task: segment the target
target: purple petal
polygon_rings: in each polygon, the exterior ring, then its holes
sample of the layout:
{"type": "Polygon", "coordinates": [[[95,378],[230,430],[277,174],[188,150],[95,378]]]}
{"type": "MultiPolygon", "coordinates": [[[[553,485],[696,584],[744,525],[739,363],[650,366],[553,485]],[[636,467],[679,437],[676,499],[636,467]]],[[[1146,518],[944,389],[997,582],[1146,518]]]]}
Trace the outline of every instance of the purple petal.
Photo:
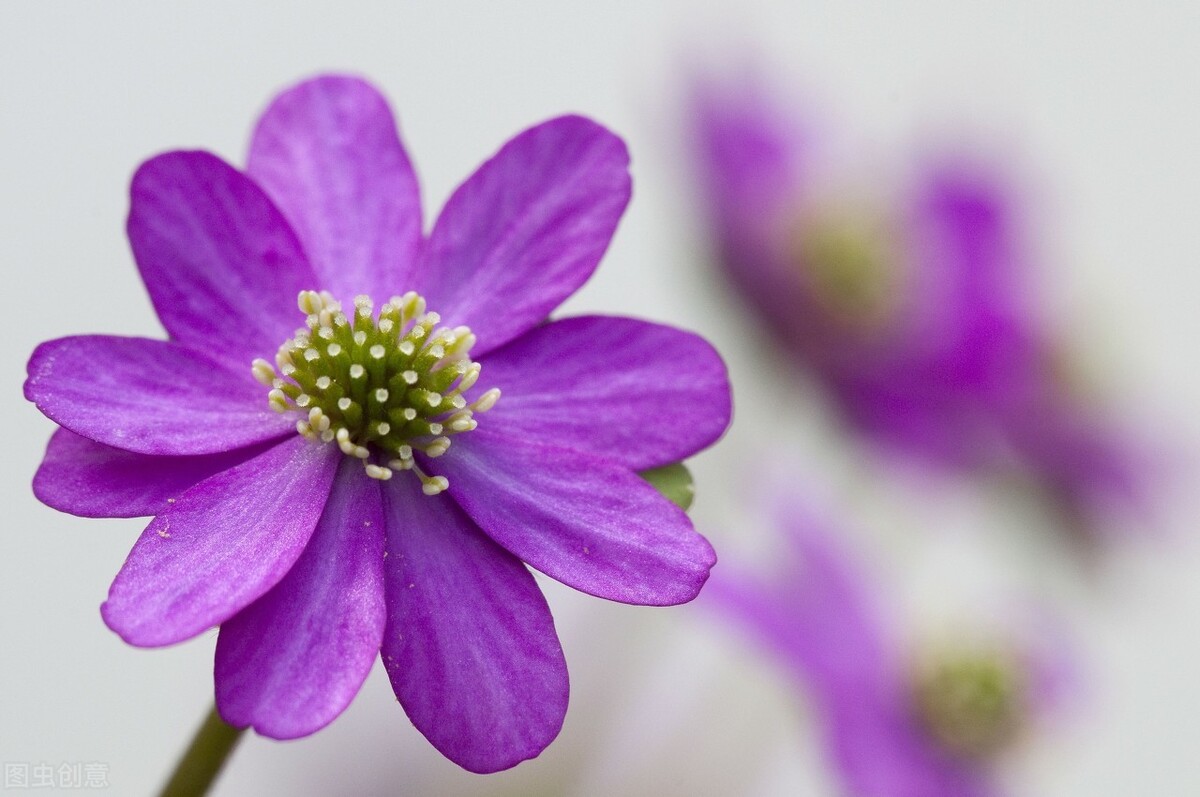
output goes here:
{"type": "Polygon", "coordinates": [[[315,532],[296,564],[274,588],[222,625],[216,649],[215,673],[217,706],[226,722],[237,727],[253,726],[258,733],[279,740],[309,735],[331,722],[350,704],[368,674],[381,646],[386,618],[383,581],[384,518],[378,482],[365,476],[358,460],[343,458],[334,487],[315,532]]]}
{"type": "Polygon", "coordinates": [[[487,418],[502,418],[505,430],[544,442],[602,456],[618,456],[630,469],[641,470],[679,461],[711,445],[729,425],[731,398],[726,367],[717,353],[703,338],[674,328],[626,318],[581,317],[557,321],[534,330],[483,359],[483,380],[487,385],[500,387],[504,396],[487,418]]]}
{"type": "Polygon", "coordinates": [[[790,671],[802,678],[806,687],[822,694],[857,694],[862,698],[888,691],[901,670],[901,654],[888,633],[886,618],[871,582],[838,539],[840,530],[812,509],[793,499],[775,511],[788,546],[774,573],[760,575],[724,566],[712,580],[706,593],[727,613],[781,659],[790,671]]]}
{"type": "Polygon", "coordinates": [[[478,337],[477,355],[492,350],[536,325],[589,278],[608,245],[631,192],[627,151],[620,138],[588,119],[570,116],[551,120],[517,135],[454,192],[437,222],[422,258],[419,291],[449,325],[469,325],[478,337]]]}
{"type": "Polygon", "coordinates": [[[33,489],[37,498],[54,509],[83,517],[131,517],[156,515],[167,510],[180,495],[194,485],[215,474],[233,467],[265,450],[264,444],[218,454],[195,456],[155,456],[133,453],[101,444],[60,427],[52,436],[45,457],[34,478],[33,489]]]}
{"type": "Polygon", "coordinates": [[[131,186],[131,206],[127,229],[133,252],[158,315],[172,338],[204,348],[223,358],[248,364],[255,357],[270,357],[303,320],[296,305],[298,291],[319,287],[296,237],[285,219],[258,185],[214,155],[204,152],[170,152],[149,160],[138,169],[131,186]]]}
{"type": "Polygon", "coordinates": [[[478,429],[460,437],[432,469],[449,477],[450,494],[489,536],[513,554],[549,576],[585,593],[621,602],[642,605],[675,605],[695,598],[716,559],[712,547],[693,528],[688,516],[623,464],[568,449],[551,446],[491,429],[485,417],[478,429]]]}
{"type": "Polygon", "coordinates": [[[1057,384],[1039,385],[1040,394],[998,409],[1004,433],[1032,475],[1053,500],[1072,529],[1091,535],[1133,534],[1147,529],[1146,521],[1153,517],[1152,505],[1156,482],[1163,473],[1149,446],[1129,428],[1119,426],[1097,409],[1066,395],[1057,384]]]}
{"type": "Polygon", "coordinates": [[[313,444],[297,436],[238,466],[212,476],[184,493],[171,509],[155,518],[142,534],[110,588],[108,599],[101,609],[105,622],[129,644],[145,647],[169,645],[191,637],[230,618],[278,583],[299,557],[321,516],[341,454],[335,446],[313,444]]]}
{"type": "Polygon", "coordinates": [[[323,76],[300,84],[278,96],[259,121],[251,144],[247,172],[264,188],[292,223],[319,279],[319,286],[347,303],[357,294],[368,293],[379,303],[410,288],[422,235],[422,216],[417,181],[386,100],[365,81],[345,76],[323,76]]]}
{"type": "Polygon", "coordinates": [[[539,754],[558,734],[566,712],[569,691],[566,665],[546,602],[528,569],[485,536],[447,496],[424,497],[416,480],[403,474],[384,485],[388,542],[385,562],[388,620],[381,652],[396,695],[413,723],[441,753],[470,771],[482,773],[504,770],[539,754]]]}
{"type": "Polygon", "coordinates": [[[908,683],[903,653],[891,635],[891,628],[877,592],[849,550],[839,542],[840,529],[811,508],[791,499],[777,513],[789,548],[770,578],[722,568],[705,592],[778,659],[820,712],[830,753],[850,794],[878,797],[977,797],[990,793],[985,772],[943,754],[916,722],[907,691],[908,683]]]}
{"type": "Polygon", "coordinates": [[[913,720],[910,708],[896,693],[888,703],[854,694],[844,694],[836,705],[825,705],[827,738],[833,757],[850,794],[877,797],[986,797],[997,794],[986,763],[953,758],[942,752],[913,720]]]}
{"type": "Polygon", "coordinates": [[[706,221],[712,229],[718,262],[733,286],[742,292],[778,341],[795,347],[812,346],[813,329],[822,319],[820,314],[806,311],[809,300],[788,243],[809,189],[809,174],[813,170],[815,138],[795,114],[795,107],[778,101],[759,78],[741,76],[725,87],[711,82],[697,84],[691,104],[694,150],[706,221]]]}
{"type": "Polygon", "coordinates": [[[110,336],[83,336],[58,339],[41,344],[30,358],[24,396],[56,423],[100,443],[130,451],[158,455],[192,455],[224,452],[281,436],[293,428],[295,420],[267,409],[266,389],[252,379],[248,361],[241,373],[195,349],[169,342],[110,336]]]}
{"type": "Polygon", "coordinates": [[[813,143],[809,130],[794,117],[794,107],[784,107],[757,78],[740,78],[734,86],[719,86],[711,82],[698,83],[693,92],[691,109],[694,144],[710,212],[722,227],[769,222],[786,205],[798,199],[810,170],[813,143]]]}

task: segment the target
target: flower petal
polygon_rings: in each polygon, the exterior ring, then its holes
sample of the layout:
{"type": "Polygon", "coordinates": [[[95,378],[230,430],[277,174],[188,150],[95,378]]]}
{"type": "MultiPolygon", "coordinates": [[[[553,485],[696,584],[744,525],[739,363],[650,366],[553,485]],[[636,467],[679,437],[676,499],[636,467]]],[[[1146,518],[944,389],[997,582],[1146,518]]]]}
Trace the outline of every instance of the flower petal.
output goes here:
{"type": "Polygon", "coordinates": [[[844,694],[865,701],[886,693],[904,676],[902,654],[889,631],[888,617],[870,579],[841,540],[845,533],[811,504],[790,495],[773,510],[787,546],[770,575],[723,566],[704,593],[720,609],[783,661],[788,671],[802,678],[805,685],[824,700],[844,694]]]}
{"type": "Polygon", "coordinates": [[[520,562],[486,537],[447,496],[424,497],[416,479],[405,476],[385,483],[388,543],[385,562],[388,621],[382,648],[383,660],[396,695],[413,723],[441,753],[468,770],[481,773],[499,771],[539,754],[558,734],[565,715],[569,689],[566,665],[548,606],[532,575],[520,562]]]}
{"type": "Polygon", "coordinates": [[[349,705],[369,673],[383,638],[385,615],[383,576],[384,520],[378,481],[366,477],[358,460],[343,458],[331,496],[315,532],[297,562],[277,586],[222,625],[216,649],[215,677],[217,706],[226,722],[236,727],[253,726],[258,733],[279,740],[309,735],[331,722],[349,705]]]}
{"type": "Polygon", "coordinates": [[[290,221],[302,241],[321,287],[345,302],[364,292],[379,302],[410,289],[422,235],[422,215],[417,181],[386,100],[367,82],[347,76],[324,76],[302,83],[279,95],[260,119],[251,144],[247,172],[266,190],[290,221]]]}
{"type": "Polygon", "coordinates": [[[687,515],[624,465],[598,457],[496,431],[486,424],[457,440],[433,470],[448,476],[451,494],[478,525],[500,545],[535,568],[576,589],[603,598],[638,605],[675,605],[695,598],[716,559],[712,547],[693,528],[687,515]]]}
{"type": "Polygon", "coordinates": [[[209,152],[166,152],[142,164],[133,178],[127,231],[135,258],[157,313],[172,338],[201,347],[227,359],[248,364],[255,357],[270,357],[302,320],[295,303],[300,290],[320,288],[291,227],[260,187],[240,172],[209,152]]]}
{"type": "Polygon", "coordinates": [[[454,192],[434,227],[422,260],[419,288],[432,308],[453,325],[469,325],[478,337],[477,355],[494,349],[544,320],[550,312],[588,280],[609,243],[630,196],[629,158],[624,143],[614,134],[588,119],[569,115],[540,124],[516,136],[454,192]]]}
{"type": "Polygon", "coordinates": [[[195,349],[170,342],[111,336],[82,336],[57,339],[41,344],[30,358],[24,396],[36,404],[43,413],[62,426],[98,442],[129,451],[158,455],[188,455],[220,453],[278,437],[292,430],[295,420],[267,409],[266,389],[253,380],[248,361],[241,373],[195,349]]]}
{"type": "Polygon", "coordinates": [[[505,432],[601,456],[618,456],[629,469],[640,470],[680,461],[712,444],[729,425],[731,398],[726,367],[717,353],[703,338],[674,328],[626,318],[592,316],[566,319],[537,328],[482,360],[484,383],[501,388],[503,397],[486,419],[502,418],[505,432]]]}
{"type": "Polygon", "coordinates": [[[227,620],[279,582],[298,558],[320,519],[341,454],[335,447],[315,445],[297,436],[238,466],[212,476],[184,493],[171,509],[155,518],[142,534],[113,583],[101,611],[106,623],[129,644],[150,648],[180,642],[227,620]]]}
{"type": "Polygon", "coordinates": [[[887,703],[847,692],[836,705],[825,709],[827,743],[849,794],[885,797],[994,797],[1000,793],[991,781],[989,768],[971,760],[951,757],[934,745],[925,731],[913,721],[910,705],[897,694],[887,703]]]}
{"type": "Polygon", "coordinates": [[[126,517],[151,516],[166,511],[183,492],[206,478],[235,466],[265,450],[267,443],[217,454],[194,456],[155,456],[133,453],[101,444],[60,427],[51,438],[45,457],[34,478],[33,489],[37,498],[54,509],[83,517],[126,517]]]}

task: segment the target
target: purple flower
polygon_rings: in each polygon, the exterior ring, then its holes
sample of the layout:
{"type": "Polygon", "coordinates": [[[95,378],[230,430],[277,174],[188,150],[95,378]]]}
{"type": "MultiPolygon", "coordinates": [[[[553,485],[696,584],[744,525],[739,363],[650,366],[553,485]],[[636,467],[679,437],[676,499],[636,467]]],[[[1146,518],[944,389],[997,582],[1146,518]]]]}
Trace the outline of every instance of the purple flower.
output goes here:
{"type": "Polygon", "coordinates": [[[553,119],[517,135],[460,186],[425,236],[417,181],[384,98],[360,79],[330,76],[304,82],[277,97],[257,124],[245,173],[202,151],[167,152],[141,165],[132,182],[128,233],[135,259],[169,341],[89,335],[41,344],[30,359],[25,395],[58,424],[33,489],[51,507],[88,517],[155,516],[133,548],[101,608],[105,622],[133,646],[175,644],[220,624],[215,667],[217,705],[225,721],[281,740],[313,733],[346,709],[380,652],[398,699],[416,727],[447,757],[473,772],[499,771],[538,754],[559,732],[568,702],[567,670],[548,606],[526,564],[582,592],[631,604],[672,605],[695,598],[716,557],[683,513],[636,473],[683,459],[712,444],[729,424],[730,396],[724,364],[704,339],[669,327],[618,317],[586,316],[547,322],[547,316],[588,279],[607,247],[631,194],[628,155],[618,136],[576,115],[553,119]]]}
{"type": "Polygon", "coordinates": [[[847,201],[824,189],[846,175],[829,176],[822,141],[754,82],[733,91],[707,86],[698,91],[694,105],[695,137],[707,211],[720,265],[774,340],[822,382],[847,420],[871,439],[915,460],[961,471],[996,467],[1014,458],[1088,527],[1115,509],[1142,510],[1151,465],[1138,443],[1067,386],[1057,341],[1033,304],[1032,263],[1023,242],[1019,202],[994,171],[949,157],[919,165],[911,183],[893,191],[874,185],[847,201]]]}
{"type": "Polygon", "coordinates": [[[852,797],[978,797],[998,793],[993,764],[1037,720],[1061,702],[1071,679],[1069,658],[1045,635],[1037,633],[971,635],[970,640],[939,643],[920,653],[888,610],[890,603],[838,539],[838,528],[794,499],[777,512],[786,550],[772,573],[722,568],[706,590],[708,600],[770,653],[814,705],[832,764],[852,797]]]}

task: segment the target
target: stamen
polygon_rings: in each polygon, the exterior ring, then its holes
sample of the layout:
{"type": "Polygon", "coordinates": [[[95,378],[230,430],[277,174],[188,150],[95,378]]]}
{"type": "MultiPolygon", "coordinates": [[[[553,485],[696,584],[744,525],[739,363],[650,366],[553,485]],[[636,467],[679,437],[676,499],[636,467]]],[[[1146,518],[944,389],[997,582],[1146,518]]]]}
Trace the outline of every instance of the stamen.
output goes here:
{"type": "Polygon", "coordinates": [[[266,386],[272,386],[276,376],[275,369],[271,365],[261,358],[256,358],[252,364],[252,372],[256,380],[266,386]]]}
{"type": "Polygon", "coordinates": [[[474,402],[470,406],[476,412],[484,413],[494,407],[500,397],[500,390],[497,388],[492,388],[484,393],[474,402]]]}
{"type": "Polygon", "coordinates": [[[366,464],[365,469],[366,475],[371,478],[383,481],[389,480],[392,476],[392,470],[386,467],[382,467],[374,464],[366,464]]]}

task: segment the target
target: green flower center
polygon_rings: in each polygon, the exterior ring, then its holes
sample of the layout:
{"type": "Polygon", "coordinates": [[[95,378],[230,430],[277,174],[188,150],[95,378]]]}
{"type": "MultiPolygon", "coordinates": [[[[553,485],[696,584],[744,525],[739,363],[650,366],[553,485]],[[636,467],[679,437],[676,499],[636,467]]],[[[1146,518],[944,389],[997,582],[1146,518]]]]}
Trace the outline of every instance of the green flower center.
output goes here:
{"type": "Polygon", "coordinates": [[[361,459],[368,477],[387,481],[398,470],[410,470],[420,478],[426,495],[435,495],[449,487],[446,477],[426,474],[414,461],[414,451],[435,459],[447,451],[453,435],[473,430],[478,425],[473,415],[493,407],[501,392],[491,388],[469,404],[463,394],[477,382],[482,368],[468,357],[476,338],[467,327],[439,327],[440,315],[426,310],[425,300],[414,292],[390,298],[375,315],[370,297],[356,296],[351,319],[328,292],[302,291],[298,298],[299,309],[306,314],[306,326],[281,345],[275,357],[276,368],[261,358],[252,362],[254,378],[270,388],[268,403],[275,412],[301,414],[295,428],[303,437],[322,443],[336,443],[346,455],[361,459]]]}
{"type": "Polygon", "coordinates": [[[1020,665],[1012,656],[996,650],[961,650],[942,655],[918,670],[914,685],[917,712],[927,731],[951,754],[974,758],[991,757],[1006,748],[1017,738],[1024,724],[1027,693],[1027,686],[1020,665]]]}
{"type": "Polygon", "coordinates": [[[892,233],[882,222],[863,214],[832,212],[803,220],[795,232],[794,255],[812,294],[830,315],[856,325],[873,323],[885,317],[893,307],[898,280],[896,242],[892,233]]]}

